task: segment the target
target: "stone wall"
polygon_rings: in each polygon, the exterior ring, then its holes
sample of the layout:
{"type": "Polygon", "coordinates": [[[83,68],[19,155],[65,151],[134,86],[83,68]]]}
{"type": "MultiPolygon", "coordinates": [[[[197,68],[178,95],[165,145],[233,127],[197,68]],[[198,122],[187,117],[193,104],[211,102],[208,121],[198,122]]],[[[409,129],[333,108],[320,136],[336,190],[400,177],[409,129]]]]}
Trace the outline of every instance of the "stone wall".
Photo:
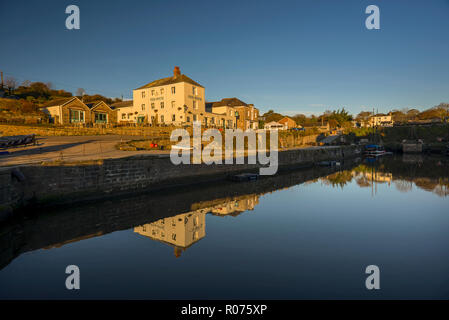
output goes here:
{"type": "MultiPolygon", "coordinates": [[[[226,165],[173,165],[167,155],[163,156],[144,155],[118,159],[110,159],[99,161],[67,163],[57,163],[49,165],[31,165],[16,167],[0,168],[0,212],[9,212],[16,207],[69,203],[102,198],[119,194],[133,193],[157,189],[177,185],[188,185],[206,181],[222,180],[231,173],[244,172],[258,172],[259,165],[242,164],[226,165]]],[[[279,163],[280,169],[288,167],[305,167],[324,160],[332,160],[355,157],[359,152],[356,146],[343,146],[339,147],[317,147],[279,152],[279,163]]]]}

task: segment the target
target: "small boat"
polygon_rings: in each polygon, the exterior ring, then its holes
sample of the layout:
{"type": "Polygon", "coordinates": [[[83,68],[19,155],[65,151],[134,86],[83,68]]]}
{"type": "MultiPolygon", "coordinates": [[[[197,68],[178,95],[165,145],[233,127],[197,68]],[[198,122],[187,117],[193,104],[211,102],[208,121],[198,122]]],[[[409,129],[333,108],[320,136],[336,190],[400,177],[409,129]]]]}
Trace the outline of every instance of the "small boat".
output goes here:
{"type": "Polygon", "coordinates": [[[375,157],[384,155],[393,153],[385,151],[384,147],[380,145],[371,144],[365,146],[364,155],[366,156],[375,157]]]}

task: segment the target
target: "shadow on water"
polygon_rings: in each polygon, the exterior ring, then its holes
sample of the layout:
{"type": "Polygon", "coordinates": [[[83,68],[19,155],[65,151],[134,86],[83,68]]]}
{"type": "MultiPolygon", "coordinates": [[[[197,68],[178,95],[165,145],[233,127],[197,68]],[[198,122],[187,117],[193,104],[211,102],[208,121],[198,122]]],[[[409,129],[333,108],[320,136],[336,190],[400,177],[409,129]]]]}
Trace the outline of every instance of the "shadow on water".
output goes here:
{"type": "Polygon", "coordinates": [[[48,249],[121,230],[133,228],[136,233],[154,240],[163,242],[173,247],[175,256],[179,257],[183,251],[205,237],[205,215],[210,214],[218,216],[236,216],[245,211],[254,209],[261,195],[294,186],[302,183],[317,181],[339,188],[343,188],[354,179],[360,188],[371,188],[375,196],[375,186],[380,183],[394,184],[399,191],[406,192],[413,186],[436,194],[443,197],[449,195],[449,159],[430,157],[404,155],[400,157],[384,157],[373,162],[365,161],[361,163],[357,161],[346,162],[340,167],[316,167],[308,169],[284,172],[274,176],[263,177],[256,181],[239,183],[224,181],[191,187],[177,188],[136,196],[80,205],[69,208],[48,210],[12,220],[0,226],[0,270],[23,253],[43,248],[48,249]]]}

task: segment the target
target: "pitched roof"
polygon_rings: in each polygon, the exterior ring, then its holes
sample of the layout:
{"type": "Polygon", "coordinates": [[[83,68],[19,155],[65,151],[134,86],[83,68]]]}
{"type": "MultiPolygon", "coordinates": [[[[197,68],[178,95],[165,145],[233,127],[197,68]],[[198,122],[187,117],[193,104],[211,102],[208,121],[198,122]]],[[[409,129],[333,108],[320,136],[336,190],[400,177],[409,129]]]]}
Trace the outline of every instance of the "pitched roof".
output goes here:
{"type": "Polygon", "coordinates": [[[190,78],[183,74],[180,75],[164,78],[153,81],[143,86],[136,89],[136,90],[141,89],[155,87],[173,84],[183,82],[189,83],[194,85],[205,88],[204,87],[190,78]]]}
{"type": "Polygon", "coordinates": [[[91,109],[98,105],[98,104],[102,102],[103,101],[95,101],[86,103],[85,102],[86,106],[87,106],[91,109]]]}
{"type": "Polygon", "coordinates": [[[77,99],[76,97],[69,97],[67,98],[60,98],[51,100],[43,104],[42,107],[45,107],[58,106],[62,105],[76,98],[77,99]]]}
{"type": "Polygon", "coordinates": [[[283,123],[288,121],[292,121],[296,123],[294,120],[289,117],[285,117],[283,118],[278,121],[279,123],[283,123]]]}
{"type": "Polygon", "coordinates": [[[234,98],[225,98],[218,102],[214,102],[212,106],[214,107],[225,106],[235,107],[238,106],[247,106],[247,104],[237,98],[233,97],[234,98]]]}
{"type": "Polygon", "coordinates": [[[112,110],[111,106],[110,106],[105,102],[101,100],[96,100],[98,101],[88,102],[90,103],[85,103],[88,107],[88,108],[92,110],[93,109],[97,107],[98,106],[103,103],[104,104],[109,108],[112,110]]]}
{"type": "Polygon", "coordinates": [[[126,100],[128,101],[123,101],[114,103],[110,106],[112,110],[113,109],[117,108],[132,107],[133,105],[133,100],[126,100]]]}

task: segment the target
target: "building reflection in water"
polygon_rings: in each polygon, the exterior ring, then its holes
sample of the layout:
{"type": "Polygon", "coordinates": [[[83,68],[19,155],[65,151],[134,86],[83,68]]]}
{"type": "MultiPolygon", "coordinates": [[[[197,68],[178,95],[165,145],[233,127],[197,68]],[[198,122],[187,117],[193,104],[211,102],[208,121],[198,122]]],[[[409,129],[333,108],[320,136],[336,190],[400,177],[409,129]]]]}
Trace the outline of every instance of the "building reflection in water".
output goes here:
{"type": "MultiPolygon", "coordinates": [[[[420,189],[434,193],[442,197],[449,196],[449,182],[447,170],[449,163],[443,160],[426,159],[427,166],[423,166],[423,161],[412,161],[408,158],[399,162],[394,159],[385,158],[374,163],[365,163],[349,170],[341,170],[320,178],[310,180],[303,184],[313,183],[317,181],[333,187],[344,188],[347,184],[352,183],[362,188],[370,188],[372,196],[377,196],[377,184],[385,184],[389,187],[393,186],[401,192],[408,192],[414,186],[420,189]]],[[[189,212],[166,218],[150,223],[135,227],[133,231],[154,240],[173,246],[175,256],[180,257],[182,252],[206,236],[206,214],[212,214],[216,216],[237,216],[243,212],[253,209],[259,202],[259,197],[263,194],[251,194],[237,197],[200,202],[192,204],[189,212]]]]}
{"type": "MultiPolygon", "coordinates": [[[[154,222],[135,227],[134,232],[147,237],[153,240],[159,241],[173,247],[174,249],[174,254],[177,258],[181,256],[182,252],[206,236],[206,214],[210,213],[216,216],[236,216],[245,211],[252,210],[259,202],[259,195],[254,194],[237,197],[209,206],[198,209],[171,217],[161,219],[154,222]]],[[[204,203],[198,203],[191,206],[194,208],[200,206],[204,206],[204,203]]]]}
{"type": "Polygon", "coordinates": [[[347,184],[354,180],[357,185],[362,188],[370,188],[373,196],[377,195],[377,190],[378,184],[387,184],[389,187],[393,185],[399,192],[407,192],[411,191],[413,187],[433,193],[441,197],[445,197],[449,195],[449,163],[446,158],[425,158],[415,155],[413,157],[404,155],[399,163],[398,159],[385,158],[372,163],[369,162],[358,166],[350,170],[346,170],[333,173],[325,177],[319,178],[322,183],[330,186],[343,188],[347,184]]]}

